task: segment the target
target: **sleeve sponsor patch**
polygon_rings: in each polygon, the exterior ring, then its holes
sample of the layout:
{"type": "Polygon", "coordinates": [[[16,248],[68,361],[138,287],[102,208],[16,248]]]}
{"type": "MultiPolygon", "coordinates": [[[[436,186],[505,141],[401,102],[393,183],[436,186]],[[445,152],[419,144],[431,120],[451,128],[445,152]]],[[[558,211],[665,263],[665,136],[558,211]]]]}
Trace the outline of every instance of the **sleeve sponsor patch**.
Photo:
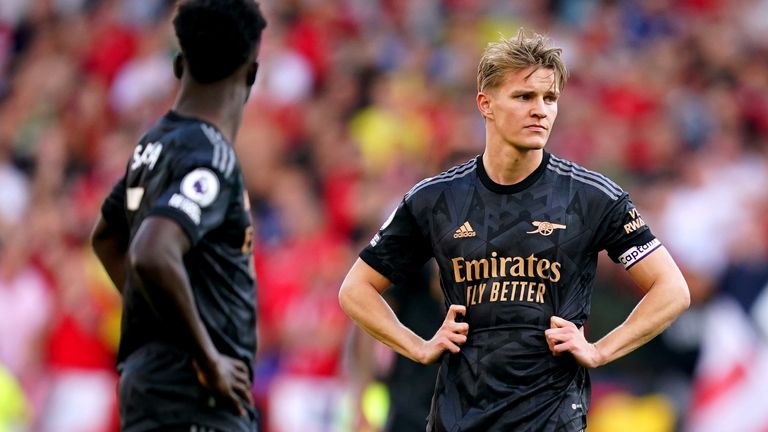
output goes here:
{"type": "Polygon", "coordinates": [[[644,226],[646,226],[646,222],[641,218],[636,208],[632,208],[628,213],[630,220],[623,227],[626,234],[629,234],[644,226]]]}
{"type": "Polygon", "coordinates": [[[169,206],[180,210],[186,214],[196,225],[199,225],[201,218],[201,209],[199,205],[194,202],[190,199],[180,194],[174,193],[171,197],[168,204],[169,206]]]}
{"type": "Polygon", "coordinates": [[[214,202],[219,192],[219,182],[217,176],[210,170],[206,168],[198,168],[188,173],[182,180],[180,187],[181,193],[201,207],[206,207],[214,202]]]}
{"type": "Polygon", "coordinates": [[[662,245],[658,239],[654,238],[653,240],[643,245],[630,248],[619,256],[619,262],[624,265],[625,268],[628,269],[662,245]]]}

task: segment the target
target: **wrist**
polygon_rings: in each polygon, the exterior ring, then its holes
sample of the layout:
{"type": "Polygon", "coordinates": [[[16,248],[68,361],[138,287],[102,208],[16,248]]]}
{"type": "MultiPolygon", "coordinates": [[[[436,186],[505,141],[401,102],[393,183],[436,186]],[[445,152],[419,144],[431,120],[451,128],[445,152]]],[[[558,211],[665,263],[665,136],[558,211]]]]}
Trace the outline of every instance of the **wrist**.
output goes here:
{"type": "Polygon", "coordinates": [[[412,360],[420,364],[426,364],[426,341],[421,340],[423,341],[419,341],[415,344],[410,356],[412,360]]]}
{"type": "Polygon", "coordinates": [[[595,343],[594,343],[589,344],[593,347],[593,352],[594,366],[592,367],[596,368],[602,366],[607,363],[606,357],[604,355],[601,351],[599,346],[595,343]]]}
{"type": "Polygon", "coordinates": [[[215,370],[218,362],[219,353],[215,351],[206,350],[198,353],[195,357],[195,361],[199,368],[203,371],[207,373],[215,370]]]}
{"type": "Polygon", "coordinates": [[[414,361],[420,364],[427,364],[428,360],[428,349],[427,349],[429,342],[414,333],[410,340],[409,346],[405,355],[414,361]]]}

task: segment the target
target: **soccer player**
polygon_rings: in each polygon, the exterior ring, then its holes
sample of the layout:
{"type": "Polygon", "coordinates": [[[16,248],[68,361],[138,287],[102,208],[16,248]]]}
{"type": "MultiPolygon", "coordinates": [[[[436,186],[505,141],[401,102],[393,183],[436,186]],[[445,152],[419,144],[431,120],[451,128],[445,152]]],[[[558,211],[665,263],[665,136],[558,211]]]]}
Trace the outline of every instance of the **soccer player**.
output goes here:
{"type": "Polygon", "coordinates": [[[174,72],[182,83],[174,108],[145,133],[135,148],[124,175],[106,199],[92,236],[94,249],[123,298],[122,328],[118,356],[120,428],[125,432],[164,431],[254,431],[257,421],[250,394],[253,360],[256,347],[255,293],[251,246],[252,232],[248,201],[238,161],[232,147],[257,70],[257,54],[266,21],[254,0],[188,0],[180,3],[173,21],[181,52],[173,61],[174,72]]]}
{"type": "Polygon", "coordinates": [[[587,369],[602,366],[636,349],[662,331],[690,305],[687,284],[669,253],[651,232],[626,192],[608,178],[544,151],[553,126],[567,74],[558,48],[551,47],[542,35],[520,32],[516,37],[489,44],[478,66],[476,103],[486,127],[484,154],[414,186],[360,255],[341,286],[339,298],[344,311],[366,331],[406,357],[423,364],[442,360],[426,430],[431,431],[583,431],[591,390],[587,369]],[[400,323],[380,294],[393,282],[400,283],[432,256],[436,259],[448,308],[444,323],[430,340],[422,339],[400,323]],[[633,281],[647,293],[623,323],[594,344],[587,341],[581,329],[589,315],[598,254],[602,250],[625,267],[633,281]]]}

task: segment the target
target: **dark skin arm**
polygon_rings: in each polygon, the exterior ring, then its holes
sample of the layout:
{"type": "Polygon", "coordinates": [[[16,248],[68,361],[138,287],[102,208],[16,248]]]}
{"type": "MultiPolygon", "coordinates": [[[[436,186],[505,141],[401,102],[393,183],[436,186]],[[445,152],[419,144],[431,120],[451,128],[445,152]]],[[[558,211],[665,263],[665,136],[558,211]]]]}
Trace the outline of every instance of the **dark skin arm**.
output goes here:
{"type": "Polygon", "coordinates": [[[169,322],[177,324],[179,334],[188,336],[187,342],[191,348],[200,382],[233,407],[242,415],[246,413],[242,401],[252,404],[249,371],[247,367],[242,361],[224,355],[218,352],[199,314],[186,271],[183,264],[183,256],[191,247],[189,239],[177,223],[167,218],[156,216],[150,216],[143,221],[130,246],[128,253],[130,268],[143,283],[144,293],[159,315],[169,322]]]}
{"type": "Polygon", "coordinates": [[[95,253],[120,294],[122,293],[125,282],[125,266],[128,240],[127,236],[127,232],[110,227],[100,214],[91,235],[91,243],[95,253]]]}

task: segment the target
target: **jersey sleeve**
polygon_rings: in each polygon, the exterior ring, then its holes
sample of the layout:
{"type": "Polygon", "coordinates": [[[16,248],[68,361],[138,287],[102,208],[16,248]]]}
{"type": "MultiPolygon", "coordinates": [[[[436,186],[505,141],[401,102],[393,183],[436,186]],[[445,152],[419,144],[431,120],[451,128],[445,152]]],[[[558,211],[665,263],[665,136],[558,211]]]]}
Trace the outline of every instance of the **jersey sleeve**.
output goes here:
{"type": "Polygon", "coordinates": [[[234,183],[211,163],[210,158],[205,155],[193,156],[174,164],[172,176],[149,211],[147,215],[160,215],[170,218],[179,224],[194,245],[209,232],[217,227],[224,221],[233,191],[234,183]]]}
{"type": "Polygon", "coordinates": [[[112,190],[103,203],[101,207],[101,214],[109,229],[120,230],[128,230],[128,223],[126,218],[125,209],[126,189],[124,176],[114,185],[112,190]]]}
{"type": "Polygon", "coordinates": [[[360,258],[377,271],[395,284],[403,283],[412,275],[419,271],[425,262],[431,258],[432,254],[429,240],[423,233],[405,200],[403,200],[387,220],[368,245],[360,254],[360,258]]]}
{"type": "Polygon", "coordinates": [[[652,233],[650,229],[627,194],[623,194],[616,203],[611,206],[596,230],[597,250],[605,249],[611,259],[615,262],[623,264],[627,270],[648,255],[661,245],[659,241],[652,233]]]}

